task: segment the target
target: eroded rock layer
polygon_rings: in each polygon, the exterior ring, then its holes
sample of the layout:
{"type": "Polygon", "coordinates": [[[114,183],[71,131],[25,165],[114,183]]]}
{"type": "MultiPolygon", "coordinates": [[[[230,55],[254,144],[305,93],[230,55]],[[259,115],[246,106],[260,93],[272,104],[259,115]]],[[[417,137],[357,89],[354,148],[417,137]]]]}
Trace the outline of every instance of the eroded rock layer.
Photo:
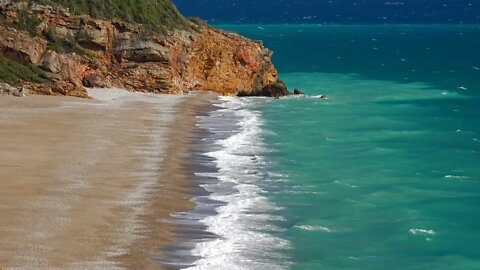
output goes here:
{"type": "Polygon", "coordinates": [[[47,83],[28,83],[28,90],[35,94],[60,94],[82,96],[78,90],[82,87],[118,87],[136,91],[159,93],[180,93],[196,90],[214,91],[224,95],[243,95],[283,96],[289,94],[284,84],[279,80],[277,71],[271,61],[272,52],[259,43],[235,34],[192,22],[192,30],[169,30],[161,34],[145,33],[140,26],[131,25],[118,20],[100,20],[85,16],[71,16],[67,10],[34,4],[24,3],[8,4],[9,0],[2,0],[0,10],[4,23],[0,27],[0,52],[1,56],[20,63],[35,66],[46,72],[51,81],[47,83]],[[8,26],[24,19],[25,15],[39,22],[32,31],[21,31],[8,26]],[[76,51],[67,53],[55,49],[51,44],[52,40],[68,46],[76,51]]]}

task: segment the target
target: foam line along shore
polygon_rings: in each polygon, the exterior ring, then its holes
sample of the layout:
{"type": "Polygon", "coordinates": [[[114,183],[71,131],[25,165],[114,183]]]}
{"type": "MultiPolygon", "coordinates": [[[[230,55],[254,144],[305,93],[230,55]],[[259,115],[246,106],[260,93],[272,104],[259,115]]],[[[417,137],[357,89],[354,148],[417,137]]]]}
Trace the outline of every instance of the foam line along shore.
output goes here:
{"type": "Polygon", "coordinates": [[[289,247],[289,242],[275,236],[279,229],[271,223],[283,219],[276,213],[280,208],[268,200],[263,194],[262,185],[276,176],[272,171],[268,160],[264,157],[265,153],[271,151],[263,142],[262,115],[256,107],[265,101],[260,99],[230,97],[223,97],[212,102],[215,109],[197,117],[197,132],[201,138],[190,157],[191,163],[190,172],[201,188],[194,190],[196,207],[193,211],[178,213],[175,221],[185,233],[186,237],[168,249],[168,260],[165,264],[178,269],[286,269],[290,264],[285,252],[289,247]]]}

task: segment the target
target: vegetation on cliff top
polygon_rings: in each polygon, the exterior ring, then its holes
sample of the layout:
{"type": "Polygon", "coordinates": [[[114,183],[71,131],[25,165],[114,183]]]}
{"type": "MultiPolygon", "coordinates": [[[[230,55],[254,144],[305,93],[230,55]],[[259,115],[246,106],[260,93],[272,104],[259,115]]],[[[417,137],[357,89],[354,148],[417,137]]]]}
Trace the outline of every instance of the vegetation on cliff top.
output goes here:
{"type": "Polygon", "coordinates": [[[186,29],[190,28],[188,21],[179,12],[173,3],[169,0],[29,0],[32,2],[43,4],[48,4],[53,6],[58,5],[69,8],[72,13],[77,14],[87,14],[94,18],[101,19],[120,19],[130,23],[135,23],[144,25],[147,29],[156,30],[160,30],[165,27],[167,28],[186,29]]]}
{"type": "Polygon", "coordinates": [[[37,17],[31,16],[28,12],[24,10],[20,10],[17,15],[18,21],[13,23],[8,23],[4,22],[4,20],[0,15],[0,24],[4,24],[10,27],[20,30],[29,32],[30,35],[35,36],[40,36],[45,39],[48,43],[48,48],[59,53],[75,53],[83,55],[85,52],[78,46],[74,40],[64,39],[58,37],[54,30],[50,29],[43,33],[38,33],[37,28],[41,22],[37,17]]]}
{"type": "Polygon", "coordinates": [[[6,23],[3,18],[0,14],[0,23],[17,29],[20,30],[26,31],[30,33],[30,35],[35,36],[37,35],[37,31],[36,29],[41,22],[39,19],[32,16],[25,10],[20,10],[18,13],[18,18],[17,16],[18,21],[14,23],[6,23]]]}
{"type": "MultiPolygon", "coordinates": [[[[141,24],[144,29],[148,31],[161,32],[165,29],[191,29],[189,21],[180,14],[173,3],[169,0],[27,0],[31,3],[49,5],[55,8],[59,6],[69,9],[71,13],[79,15],[89,15],[94,18],[99,19],[119,19],[134,24],[141,24]]],[[[0,16],[0,24],[4,25],[28,32],[33,36],[40,36],[48,41],[48,48],[60,53],[76,53],[81,55],[85,53],[74,40],[61,39],[53,30],[49,30],[44,33],[38,33],[37,28],[42,22],[26,10],[20,10],[18,13],[18,21],[14,23],[7,23],[1,13],[0,16]]],[[[0,82],[14,83],[20,81],[25,81],[42,82],[48,80],[47,75],[40,69],[33,66],[24,65],[7,59],[0,54],[0,82]]]]}

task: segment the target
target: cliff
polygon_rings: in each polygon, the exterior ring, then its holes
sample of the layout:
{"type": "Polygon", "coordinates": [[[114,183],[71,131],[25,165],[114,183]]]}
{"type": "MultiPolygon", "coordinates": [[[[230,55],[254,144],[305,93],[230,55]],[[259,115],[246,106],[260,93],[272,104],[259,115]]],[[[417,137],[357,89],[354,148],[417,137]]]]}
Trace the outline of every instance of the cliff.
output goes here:
{"type": "MultiPolygon", "coordinates": [[[[95,12],[92,6],[85,6],[87,15],[73,15],[85,12],[79,6],[75,12],[56,4],[48,5],[38,4],[55,2],[73,3],[73,1],[54,0],[30,1],[0,0],[0,81],[23,89],[23,93],[57,95],[66,95],[88,97],[83,87],[117,87],[137,91],[159,93],[181,93],[193,90],[205,90],[214,91],[224,95],[245,95],[281,96],[289,94],[284,84],[279,80],[277,71],[271,61],[272,53],[261,44],[238,35],[213,28],[197,20],[186,20],[173,9],[170,1],[161,1],[165,6],[156,5],[150,8],[163,8],[168,24],[152,20],[147,20],[148,16],[136,16],[140,21],[132,19],[120,20],[100,11],[108,10],[99,6],[95,12]],[[11,65],[17,65],[16,69],[11,65]]],[[[118,13],[126,8],[120,4],[118,13]]]]}

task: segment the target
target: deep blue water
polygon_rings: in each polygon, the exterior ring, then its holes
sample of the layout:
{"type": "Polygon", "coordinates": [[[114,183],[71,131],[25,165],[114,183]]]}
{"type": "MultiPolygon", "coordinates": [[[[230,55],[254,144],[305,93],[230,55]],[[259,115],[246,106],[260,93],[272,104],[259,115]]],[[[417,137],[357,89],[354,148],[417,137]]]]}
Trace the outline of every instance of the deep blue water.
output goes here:
{"type": "Polygon", "coordinates": [[[480,53],[477,48],[480,48],[480,25],[336,25],[326,26],[305,24],[307,25],[246,25],[242,26],[234,25],[224,25],[220,27],[237,31],[253,39],[264,41],[265,46],[274,51],[274,63],[281,73],[311,72],[350,74],[360,74],[363,78],[395,81],[400,83],[425,82],[450,90],[458,90],[461,86],[477,91],[480,74],[480,53]]]}
{"type": "Polygon", "coordinates": [[[311,23],[346,24],[373,23],[377,24],[392,23],[476,23],[480,23],[480,2],[473,0],[281,0],[269,1],[247,0],[174,0],[180,10],[188,16],[198,16],[214,23],[311,23]]]}

